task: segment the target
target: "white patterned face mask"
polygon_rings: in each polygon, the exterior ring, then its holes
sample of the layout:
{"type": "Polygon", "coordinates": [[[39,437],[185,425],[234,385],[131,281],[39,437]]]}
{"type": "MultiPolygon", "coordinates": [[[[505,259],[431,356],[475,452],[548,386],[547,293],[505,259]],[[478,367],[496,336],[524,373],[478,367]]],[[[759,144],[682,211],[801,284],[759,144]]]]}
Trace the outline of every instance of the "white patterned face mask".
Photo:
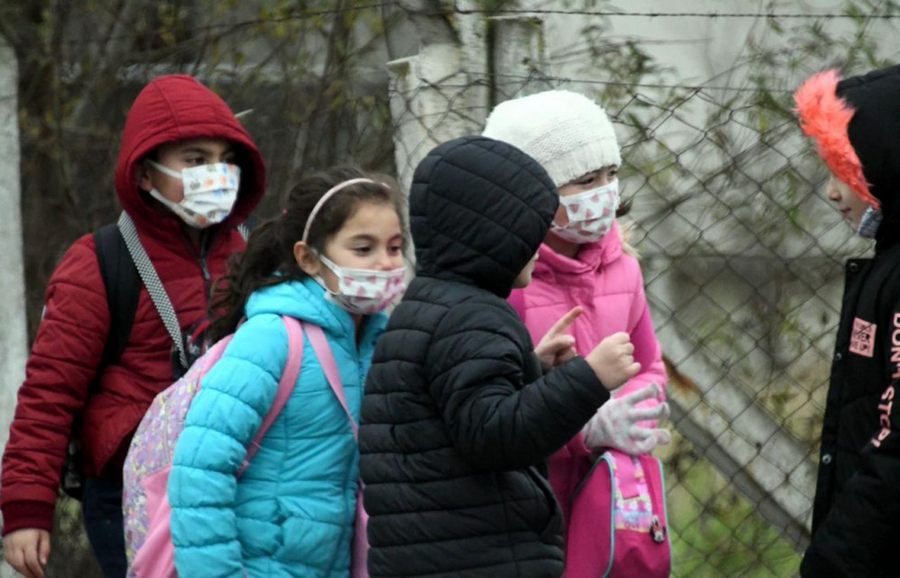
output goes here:
{"type": "Polygon", "coordinates": [[[554,222],[551,226],[551,231],[557,236],[567,241],[578,244],[594,243],[604,237],[612,228],[619,202],[618,178],[605,185],[585,192],[560,198],[560,202],[566,212],[568,219],[568,224],[560,225],[554,222]]]}
{"type": "Polygon", "coordinates": [[[320,261],[333,272],[338,281],[338,291],[331,291],[320,276],[315,279],[326,291],[326,298],[352,314],[359,315],[367,315],[376,313],[383,310],[395,299],[405,291],[405,268],[402,267],[388,271],[348,268],[339,266],[321,254],[320,261]]]}
{"type": "Polygon", "coordinates": [[[151,165],[161,172],[176,179],[181,179],[183,183],[183,198],[181,202],[176,203],[166,198],[155,188],[150,191],[150,195],[170,209],[192,228],[205,228],[223,221],[230,213],[237,199],[240,177],[240,168],[236,165],[225,163],[217,163],[185,168],[178,172],[149,159],[151,165]]]}

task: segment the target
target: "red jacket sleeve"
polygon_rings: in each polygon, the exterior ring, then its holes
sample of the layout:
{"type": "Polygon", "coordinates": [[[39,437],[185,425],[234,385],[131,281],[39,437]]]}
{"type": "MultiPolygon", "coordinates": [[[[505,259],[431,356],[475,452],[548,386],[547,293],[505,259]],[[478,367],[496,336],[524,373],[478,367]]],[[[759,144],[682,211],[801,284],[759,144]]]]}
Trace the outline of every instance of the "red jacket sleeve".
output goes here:
{"type": "Polygon", "coordinates": [[[87,235],[74,243],[66,253],[51,277],[45,295],[44,313],[26,365],[26,377],[18,392],[18,400],[8,442],[4,450],[0,483],[0,508],[4,517],[3,534],[22,528],[51,529],[61,472],[74,417],[83,407],[100,362],[108,333],[110,318],[105,291],[91,235],[87,235]]]}

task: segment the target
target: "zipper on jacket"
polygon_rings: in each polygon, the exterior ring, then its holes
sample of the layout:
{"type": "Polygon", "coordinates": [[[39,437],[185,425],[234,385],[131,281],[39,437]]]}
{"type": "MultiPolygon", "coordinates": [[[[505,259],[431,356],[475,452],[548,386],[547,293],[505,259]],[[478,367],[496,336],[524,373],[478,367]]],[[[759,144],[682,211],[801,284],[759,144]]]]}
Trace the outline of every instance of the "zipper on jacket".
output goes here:
{"type": "Polygon", "coordinates": [[[211,279],[210,273],[208,269],[207,260],[207,243],[201,240],[201,246],[200,257],[199,261],[203,277],[208,289],[210,288],[208,286],[211,279]]]}
{"type": "Polygon", "coordinates": [[[207,308],[209,304],[209,296],[211,288],[211,274],[208,267],[207,258],[213,235],[206,228],[200,232],[199,241],[199,255],[194,245],[190,243],[192,250],[197,257],[197,261],[204,281],[204,297],[207,308]]]}
{"type": "Polygon", "coordinates": [[[207,264],[208,247],[211,243],[212,234],[205,229],[200,231],[198,240],[199,248],[199,254],[197,250],[197,246],[193,241],[187,231],[184,232],[184,241],[189,254],[193,255],[197,258],[201,273],[208,286],[211,276],[207,264]]]}

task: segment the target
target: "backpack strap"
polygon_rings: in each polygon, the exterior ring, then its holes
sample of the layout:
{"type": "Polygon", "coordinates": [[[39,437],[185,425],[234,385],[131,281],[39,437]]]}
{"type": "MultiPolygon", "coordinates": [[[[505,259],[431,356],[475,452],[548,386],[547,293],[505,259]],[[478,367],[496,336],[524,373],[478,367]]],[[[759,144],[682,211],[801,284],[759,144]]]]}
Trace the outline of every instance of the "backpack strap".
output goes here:
{"type": "Polygon", "coordinates": [[[137,270],[166,328],[178,350],[180,362],[184,368],[189,367],[177,315],[161,281],[150,259],[141,243],[135,226],[129,215],[123,210],[118,221],[118,227],[137,270]]]}
{"type": "Polygon", "coordinates": [[[341,404],[350,422],[354,435],[358,440],[358,426],[351,413],[348,406],[345,393],[333,353],[326,337],[320,326],[309,323],[303,322],[303,327],[315,352],[333,392],[341,404]]]}
{"type": "Polygon", "coordinates": [[[244,460],[237,473],[238,477],[242,475],[260,448],[260,445],[268,430],[274,422],[289,399],[296,383],[303,360],[303,338],[302,327],[298,321],[288,316],[281,316],[288,333],[288,353],[286,365],[279,382],[275,398],[271,407],[264,418],[258,431],[249,445],[244,460]]]}
{"type": "MultiPolygon", "coordinates": [[[[635,462],[636,458],[627,453],[614,450],[609,450],[611,457],[615,460],[616,464],[615,470],[616,484],[619,488],[624,499],[634,498],[640,495],[637,479],[635,462]]],[[[644,479],[649,475],[644,471],[644,479]]]]}
{"type": "MultiPolygon", "coordinates": [[[[344,410],[350,423],[354,436],[358,443],[358,426],[349,409],[337,365],[329,343],[321,327],[310,323],[303,322],[303,326],[331,388],[344,410]]],[[[364,493],[365,485],[360,477],[357,484],[355,526],[351,546],[351,577],[368,577],[367,564],[369,545],[367,535],[368,515],[364,506],[364,493]]]]}
{"type": "Polygon", "coordinates": [[[141,280],[117,224],[109,224],[102,227],[94,233],[95,250],[103,283],[106,291],[110,322],[109,332],[104,349],[102,360],[103,367],[116,363],[120,358],[130,336],[139,296],[141,280]]]}

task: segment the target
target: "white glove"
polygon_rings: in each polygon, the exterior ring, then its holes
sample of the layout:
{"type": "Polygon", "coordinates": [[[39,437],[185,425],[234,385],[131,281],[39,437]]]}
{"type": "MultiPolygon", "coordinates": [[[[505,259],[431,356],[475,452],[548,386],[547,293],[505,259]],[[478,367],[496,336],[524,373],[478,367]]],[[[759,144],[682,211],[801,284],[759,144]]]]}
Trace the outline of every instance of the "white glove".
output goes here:
{"type": "Polygon", "coordinates": [[[634,456],[651,452],[658,445],[665,445],[671,442],[671,434],[665,429],[644,427],[638,424],[643,421],[665,419],[669,414],[668,404],[664,402],[651,407],[636,407],[640,402],[648,399],[659,398],[659,387],[655,383],[622,397],[611,399],[601,406],[583,429],[586,445],[592,449],[613,448],[634,456]]]}

